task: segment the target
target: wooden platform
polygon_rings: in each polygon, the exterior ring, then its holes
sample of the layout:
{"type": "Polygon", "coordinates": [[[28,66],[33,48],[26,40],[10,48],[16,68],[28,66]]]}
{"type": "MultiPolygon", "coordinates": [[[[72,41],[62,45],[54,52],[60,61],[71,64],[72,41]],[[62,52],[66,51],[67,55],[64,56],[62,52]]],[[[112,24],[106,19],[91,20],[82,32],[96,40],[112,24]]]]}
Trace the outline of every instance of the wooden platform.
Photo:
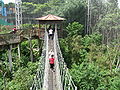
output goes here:
{"type": "MultiPolygon", "coordinates": [[[[3,46],[13,44],[17,44],[21,42],[25,39],[28,40],[28,39],[33,37],[43,39],[44,37],[44,33],[45,33],[44,29],[34,29],[32,30],[18,30],[15,34],[13,33],[0,34],[0,47],[3,46]]],[[[58,37],[61,38],[62,34],[60,30],[58,30],[58,37]]]]}
{"type": "Polygon", "coordinates": [[[23,39],[24,38],[28,39],[29,38],[34,37],[43,38],[44,36],[44,31],[42,30],[37,29],[35,30],[20,30],[15,33],[16,34],[12,33],[0,34],[0,46],[2,46],[12,44],[20,43],[23,39]]]}
{"type": "Polygon", "coordinates": [[[20,40],[20,36],[16,34],[2,34],[4,35],[0,35],[0,45],[6,45],[11,44],[18,43],[22,40],[20,40]]]}

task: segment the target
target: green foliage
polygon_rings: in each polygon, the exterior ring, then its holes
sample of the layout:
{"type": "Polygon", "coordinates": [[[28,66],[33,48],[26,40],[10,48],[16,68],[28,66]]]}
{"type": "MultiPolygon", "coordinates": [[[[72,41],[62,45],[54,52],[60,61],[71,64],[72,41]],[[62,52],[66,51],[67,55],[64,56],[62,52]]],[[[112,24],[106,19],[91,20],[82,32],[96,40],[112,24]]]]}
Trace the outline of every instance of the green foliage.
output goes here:
{"type": "Polygon", "coordinates": [[[6,26],[0,25],[0,34],[10,33],[12,31],[10,29],[6,28],[6,26]]]}
{"type": "MultiPolygon", "coordinates": [[[[0,50],[0,55],[1,53],[0,58],[0,90],[29,90],[30,87],[32,83],[33,78],[35,75],[36,71],[38,67],[38,61],[40,57],[38,53],[38,51],[33,51],[33,53],[35,57],[34,60],[35,58],[34,62],[30,62],[30,58],[29,60],[30,55],[29,42],[27,41],[25,41],[21,43],[21,57],[19,60],[18,55],[17,47],[12,49],[12,59],[13,69],[12,74],[9,70],[9,66],[8,57],[7,52],[8,54],[7,50],[0,50]],[[5,82],[6,84],[6,89],[5,86],[5,82]],[[4,74],[4,78],[3,80],[3,76],[4,74]]],[[[32,40],[32,48],[37,48],[38,46],[38,41],[36,40],[32,40]]]]}
{"type": "Polygon", "coordinates": [[[17,70],[18,71],[14,73],[14,75],[13,80],[8,83],[7,88],[7,89],[12,90],[29,90],[30,87],[34,76],[37,68],[38,66],[38,62],[35,63],[29,62],[27,63],[27,67],[25,68],[22,67],[17,70]]]}
{"type": "Polygon", "coordinates": [[[0,90],[3,90],[3,86],[4,88],[3,84],[3,80],[4,79],[0,78],[0,90]]]}
{"type": "MultiPolygon", "coordinates": [[[[52,5],[50,10],[48,10],[46,14],[54,14],[60,16],[64,16],[62,17],[66,18],[67,22],[66,20],[67,24],[69,23],[76,22],[74,21],[79,22],[84,25],[85,23],[85,14],[87,10],[86,9],[86,0],[65,0],[61,2],[61,0],[56,0],[58,1],[55,0],[56,2],[53,3],[53,5],[52,5]],[[83,14],[80,14],[81,13],[83,14]]],[[[51,3],[53,1],[55,1],[53,0],[50,2],[51,3]]]]}
{"type": "Polygon", "coordinates": [[[70,23],[75,21],[79,22],[84,25],[85,24],[85,20],[86,6],[86,0],[67,0],[64,7],[63,12],[64,17],[66,18],[68,23],[70,23]],[[83,14],[80,14],[81,13],[83,14]]]}
{"type": "MultiPolygon", "coordinates": [[[[27,62],[31,59],[27,56],[30,56],[30,49],[29,42],[27,41],[25,41],[21,43],[21,52],[23,56],[24,57],[22,57],[24,62],[27,62]]],[[[32,48],[35,49],[33,48],[37,49],[38,47],[38,41],[36,40],[32,40],[32,48]]],[[[39,52],[34,50],[33,49],[34,58],[35,56],[34,60],[37,61],[39,58],[39,52]]]]}
{"type": "Polygon", "coordinates": [[[120,88],[120,78],[119,80],[120,76],[119,74],[119,76],[115,76],[115,77],[111,79],[111,83],[110,90],[119,90],[120,88]]]}
{"type": "Polygon", "coordinates": [[[108,14],[102,19],[101,20],[97,25],[98,26],[94,29],[100,30],[98,31],[103,30],[107,30],[105,29],[110,30],[118,30],[120,28],[119,24],[120,20],[119,21],[120,15],[119,13],[114,13],[112,14],[108,14]]]}
{"type": "MultiPolygon", "coordinates": [[[[102,39],[102,35],[95,32],[109,31],[113,30],[116,32],[118,32],[120,28],[119,21],[120,23],[120,9],[118,9],[117,4],[117,0],[107,0],[108,2],[107,3],[102,0],[91,0],[90,7],[90,22],[86,22],[91,25],[91,30],[96,33],[94,33],[90,35],[82,35],[84,34],[83,30],[85,29],[86,18],[88,14],[87,11],[88,10],[87,5],[87,1],[89,0],[23,0],[23,17],[28,18],[28,22],[31,23],[33,19],[29,19],[32,18],[39,17],[48,14],[54,14],[66,18],[66,20],[65,24],[72,23],[68,25],[66,29],[68,37],[63,38],[65,39],[60,39],[60,44],[63,55],[67,64],[69,68],[74,81],[78,88],[78,90],[119,90],[120,86],[120,74],[119,70],[116,65],[117,65],[117,61],[120,54],[119,48],[119,44],[115,46],[115,44],[110,46],[109,47],[101,44],[102,39]]],[[[0,74],[0,86],[1,84],[0,89],[3,89],[4,86],[3,77],[2,77],[5,72],[7,72],[6,78],[7,83],[7,90],[29,90],[33,76],[36,71],[37,62],[35,63],[29,62],[30,50],[29,46],[29,42],[25,42],[21,43],[22,58],[19,60],[16,53],[17,53],[16,49],[12,51],[14,52],[13,57],[13,66],[14,70],[13,79],[9,78],[12,76],[9,71],[8,64],[7,51],[0,52],[0,68],[2,71],[0,74]]],[[[29,24],[24,24],[23,27],[25,29],[32,29],[33,25],[29,24]]],[[[33,50],[36,62],[39,58],[39,54],[37,51],[33,50]]],[[[37,41],[32,40],[32,44],[33,44],[32,48],[37,48],[37,41]]],[[[27,18],[23,22],[27,22],[27,18]]],[[[108,33],[104,33],[106,37],[108,33]]]]}
{"type": "Polygon", "coordinates": [[[51,0],[22,0],[22,2],[32,2],[37,4],[40,3],[42,4],[47,2],[51,0]]]}
{"type": "Polygon", "coordinates": [[[71,72],[73,78],[75,82],[78,87],[78,90],[96,90],[99,84],[101,79],[102,79],[101,76],[100,71],[99,73],[99,68],[94,65],[95,64],[90,64],[83,62],[83,63],[79,65],[75,65],[75,63],[72,67],[71,72]]]}
{"type": "Polygon", "coordinates": [[[61,16],[63,16],[63,8],[65,4],[64,0],[51,0],[47,3],[48,7],[48,8],[46,12],[44,13],[47,14],[51,14],[61,16]]]}
{"type": "Polygon", "coordinates": [[[35,4],[32,2],[23,2],[23,6],[22,4],[23,10],[23,19],[26,18],[24,21],[24,23],[33,23],[33,18],[39,17],[43,15],[45,11],[46,13],[47,9],[48,11],[50,7],[49,6],[47,3],[41,4],[37,3],[39,4],[35,4]],[[30,18],[30,19],[29,20],[29,18],[30,18]]]}
{"type": "Polygon", "coordinates": [[[84,62],[79,65],[73,64],[71,69],[70,70],[72,76],[74,81],[78,87],[78,90],[108,90],[106,89],[113,90],[119,90],[120,86],[119,88],[120,84],[119,86],[120,79],[119,81],[120,76],[119,73],[115,73],[111,75],[110,75],[109,71],[105,70],[100,70],[99,66],[97,66],[93,63],[90,63],[84,62]]]}
{"type": "Polygon", "coordinates": [[[71,34],[75,30],[77,31],[78,29],[73,29],[77,27],[72,27],[72,23],[70,26],[69,24],[69,32],[68,34],[69,36],[63,39],[60,39],[60,44],[64,59],[67,64],[67,65],[69,68],[74,81],[78,88],[78,90],[119,90],[119,80],[116,78],[119,78],[120,72],[116,71],[116,64],[118,59],[117,58],[119,55],[119,51],[117,51],[117,47],[113,47],[112,45],[108,47],[109,46],[102,45],[101,40],[102,42],[102,35],[98,33],[94,33],[90,35],[81,36],[79,33],[71,34]],[[114,60],[114,64],[112,63],[114,60]]]}
{"type": "Polygon", "coordinates": [[[10,78],[10,73],[8,65],[9,65],[8,60],[8,56],[6,52],[8,51],[4,50],[0,50],[0,78],[4,76],[3,75],[4,73],[8,73],[6,74],[8,78],[9,76],[10,78]]]}
{"type": "Polygon", "coordinates": [[[100,45],[101,44],[101,40],[102,40],[101,34],[97,33],[93,33],[93,34],[88,36],[87,34],[86,36],[82,38],[82,42],[84,46],[88,46],[92,44],[95,44],[100,45]]]}
{"type": "Polygon", "coordinates": [[[71,67],[71,65],[73,62],[77,64],[79,64],[86,60],[87,59],[86,57],[91,48],[92,48],[94,47],[90,45],[96,44],[95,45],[95,48],[98,48],[97,45],[100,45],[101,41],[101,35],[99,34],[91,34],[93,35],[83,37],[83,38],[79,35],[75,35],[72,37],[68,37],[64,39],[61,39],[60,42],[61,49],[63,53],[64,58],[68,65],[68,67],[71,67]]]}
{"type": "Polygon", "coordinates": [[[21,44],[22,49],[21,47],[21,53],[25,56],[29,56],[30,55],[29,48],[29,42],[27,41],[23,42],[21,44]]]}
{"type": "MultiPolygon", "coordinates": [[[[82,23],[80,24],[85,24],[85,19],[86,15],[85,14],[87,10],[86,9],[86,0],[48,0],[43,2],[41,1],[36,1],[30,0],[32,1],[23,1],[23,6],[22,4],[23,9],[23,13],[25,18],[27,17],[28,18],[28,17],[31,18],[39,17],[47,14],[51,14],[61,16],[65,18],[66,18],[68,24],[69,23],[76,21],[82,23]],[[81,13],[83,14],[80,14],[81,13]]],[[[28,23],[29,22],[34,22],[30,19],[28,19],[28,23]]],[[[23,21],[26,22],[25,20],[23,21]]]]}
{"type": "Polygon", "coordinates": [[[79,22],[72,22],[74,23],[69,23],[69,25],[65,28],[67,28],[68,36],[78,35],[82,35],[83,31],[83,25],[79,24],[79,22]]]}
{"type": "Polygon", "coordinates": [[[33,25],[31,24],[24,24],[22,25],[23,29],[32,29],[33,25]]]}
{"type": "Polygon", "coordinates": [[[61,50],[63,51],[63,55],[68,66],[69,67],[71,67],[71,64],[74,63],[79,64],[86,60],[88,58],[86,57],[88,53],[89,52],[91,47],[88,47],[92,45],[92,44],[99,45],[101,44],[101,35],[99,33],[95,33],[89,36],[87,35],[83,37],[81,36],[83,28],[83,26],[77,22],[75,22],[73,23],[68,25],[67,29],[68,33],[68,37],[64,38],[66,39],[61,39],[60,42],[61,50]]]}

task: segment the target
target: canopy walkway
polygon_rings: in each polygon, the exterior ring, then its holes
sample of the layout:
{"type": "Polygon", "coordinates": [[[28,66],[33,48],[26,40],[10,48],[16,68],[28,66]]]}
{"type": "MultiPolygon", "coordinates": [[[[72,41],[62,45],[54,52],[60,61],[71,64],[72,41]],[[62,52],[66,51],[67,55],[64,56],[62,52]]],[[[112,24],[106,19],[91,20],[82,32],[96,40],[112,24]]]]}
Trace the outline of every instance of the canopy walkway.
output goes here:
{"type": "Polygon", "coordinates": [[[58,40],[57,31],[58,30],[55,30],[54,37],[53,41],[48,39],[48,34],[46,30],[45,32],[44,41],[44,45],[43,45],[41,57],[39,66],[37,70],[36,76],[34,77],[34,81],[30,89],[31,90],[77,90],[77,88],[72,80],[72,79],[69,73],[68,68],[67,68],[63,58],[62,55],[59,44],[58,40]],[[54,51],[55,59],[55,64],[54,71],[51,70],[49,64],[49,59],[48,61],[49,55],[49,51],[52,49],[54,51]]]}
{"type": "Polygon", "coordinates": [[[44,35],[43,41],[44,39],[44,45],[43,43],[41,58],[39,62],[40,63],[37,70],[36,76],[34,78],[32,86],[31,85],[30,90],[77,90],[77,88],[72,80],[72,79],[69,73],[68,68],[67,68],[63,58],[62,55],[59,44],[57,32],[57,28],[56,27],[54,35],[54,39],[52,40],[51,41],[48,37],[48,33],[46,29],[43,33],[43,31],[40,32],[42,32],[40,36],[39,35],[39,30],[27,30],[29,31],[25,30],[21,30],[14,34],[10,33],[6,34],[1,34],[0,37],[0,46],[3,46],[12,44],[19,43],[25,38],[29,39],[30,38],[34,36],[39,36],[41,39],[44,35]],[[54,70],[53,72],[50,68],[48,57],[49,59],[49,53],[51,49],[54,53],[55,59],[55,63],[54,70]]]}
{"type": "MultiPolygon", "coordinates": [[[[44,40],[42,49],[41,58],[39,61],[39,65],[37,71],[37,72],[33,80],[33,82],[30,88],[30,90],[77,90],[77,88],[74,83],[71,76],[70,75],[67,67],[64,61],[64,59],[61,52],[58,39],[58,36],[60,36],[56,33],[59,32],[58,27],[57,29],[57,24],[61,24],[64,19],[57,16],[52,15],[48,15],[43,17],[35,19],[39,21],[39,24],[45,24],[45,30],[40,30],[40,26],[39,29],[25,30],[20,30],[14,34],[15,33],[12,33],[0,35],[0,46],[4,46],[9,45],[9,46],[8,50],[9,54],[10,70],[12,70],[12,58],[11,52],[12,44],[18,44],[18,53],[20,58],[20,50],[19,43],[26,39],[30,41],[30,47],[31,45],[31,38],[37,37],[38,38],[42,38],[44,40]],[[47,24],[53,24],[54,22],[55,27],[54,38],[52,40],[48,38],[48,35],[47,24]],[[50,69],[49,60],[49,52],[52,50],[54,52],[55,62],[54,66],[54,70],[52,70],[50,69]]],[[[33,61],[32,50],[31,51],[31,61],[33,61]]]]}

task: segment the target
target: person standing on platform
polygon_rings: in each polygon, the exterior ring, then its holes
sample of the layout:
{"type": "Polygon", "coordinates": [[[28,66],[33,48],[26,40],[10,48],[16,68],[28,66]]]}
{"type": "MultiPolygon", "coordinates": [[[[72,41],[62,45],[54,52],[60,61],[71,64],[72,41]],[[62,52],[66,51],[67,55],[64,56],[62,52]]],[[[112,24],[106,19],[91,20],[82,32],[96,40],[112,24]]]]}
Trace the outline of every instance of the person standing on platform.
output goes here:
{"type": "Polygon", "coordinates": [[[49,39],[53,40],[53,34],[54,36],[53,31],[52,29],[51,29],[48,31],[49,35],[49,39]]]}

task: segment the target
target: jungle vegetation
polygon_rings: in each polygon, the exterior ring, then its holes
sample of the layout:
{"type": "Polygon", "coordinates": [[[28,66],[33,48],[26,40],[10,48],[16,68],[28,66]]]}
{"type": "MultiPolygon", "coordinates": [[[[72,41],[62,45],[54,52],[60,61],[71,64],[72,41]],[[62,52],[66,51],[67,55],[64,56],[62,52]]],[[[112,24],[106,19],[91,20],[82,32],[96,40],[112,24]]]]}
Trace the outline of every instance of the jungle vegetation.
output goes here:
{"type": "MultiPolygon", "coordinates": [[[[120,9],[118,6],[118,0],[22,0],[23,4],[22,3],[23,11],[23,17],[28,17],[22,22],[31,24],[36,22],[32,20],[32,18],[39,17],[49,14],[52,14],[60,16],[66,19],[64,23],[64,34],[63,38],[60,38],[59,40],[63,56],[72,77],[79,90],[120,90],[120,37],[119,39],[120,33],[120,9]]],[[[29,88],[32,82],[33,77],[35,74],[38,63],[40,57],[39,55],[34,55],[37,56],[35,61],[31,62],[29,58],[30,53],[29,52],[28,42],[26,41],[21,43],[22,58],[20,60],[17,58],[16,51],[16,47],[13,51],[13,67],[14,65],[12,74],[9,70],[9,68],[7,56],[7,51],[5,50],[0,51],[1,55],[0,56],[0,90],[4,89],[5,90],[29,90],[29,88]]],[[[33,40],[33,44],[37,42],[33,40]]],[[[37,54],[37,52],[34,52],[34,54],[37,54]]]]}

